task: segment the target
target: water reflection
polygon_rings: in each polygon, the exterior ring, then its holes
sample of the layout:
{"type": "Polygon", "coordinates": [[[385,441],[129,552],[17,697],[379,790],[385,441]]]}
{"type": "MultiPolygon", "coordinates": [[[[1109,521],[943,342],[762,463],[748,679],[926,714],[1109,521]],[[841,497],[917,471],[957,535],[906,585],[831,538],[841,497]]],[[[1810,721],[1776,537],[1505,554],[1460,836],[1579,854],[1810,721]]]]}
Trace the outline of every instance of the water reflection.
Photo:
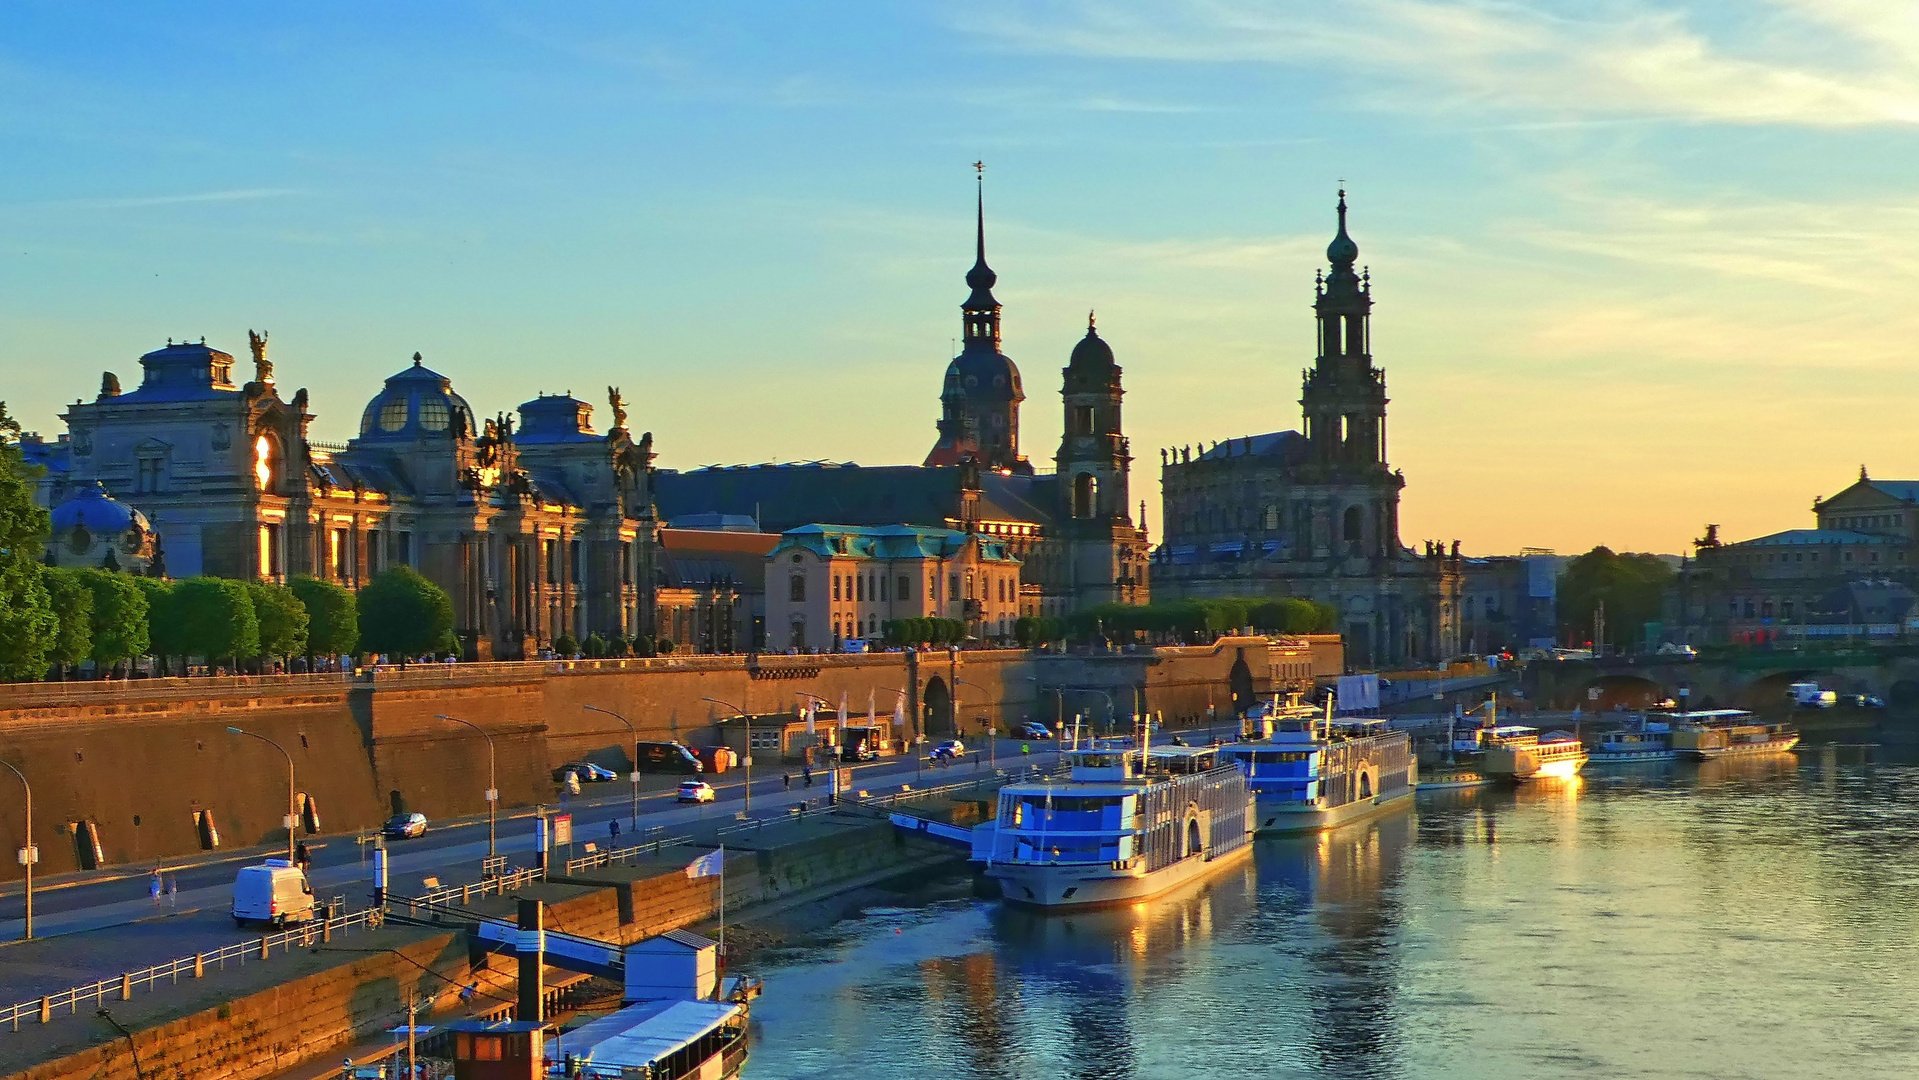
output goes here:
{"type": "Polygon", "coordinates": [[[1919,770],[1880,751],[1816,746],[1794,756],[1594,768],[1582,781],[1435,793],[1408,812],[1314,837],[1258,840],[1252,858],[1231,874],[1144,906],[1049,917],[973,899],[902,904],[841,925],[766,972],[768,991],[755,1012],[760,1035],[747,1078],[1044,1077],[1466,1077],[1504,1080],[1542,1076],[1848,1077],[1919,1074],[1919,969],[1903,960],[1907,943],[1919,937],[1919,770]]]}

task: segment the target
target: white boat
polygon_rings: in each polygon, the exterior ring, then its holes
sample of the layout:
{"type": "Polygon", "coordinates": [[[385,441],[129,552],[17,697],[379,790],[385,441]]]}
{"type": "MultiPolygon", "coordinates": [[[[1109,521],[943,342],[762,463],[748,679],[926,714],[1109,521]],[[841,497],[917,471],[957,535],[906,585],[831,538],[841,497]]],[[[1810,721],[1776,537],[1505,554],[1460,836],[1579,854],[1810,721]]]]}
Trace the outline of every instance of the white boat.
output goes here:
{"type": "Polygon", "coordinates": [[[999,882],[1006,902],[1053,912],[1143,902],[1212,875],[1250,855],[1250,797],[1244,775],[1236,766],[1220,764],[1214,748],[1103,746],[1065,751],[1070,770],[1067,778],[1010,784],[1000,790],[997,817],[974,829],[974,859],[984,864],[984,873],[999,882]]]}
{"type": "Polygon", "coordinates": [[[1669,722],[1642,717],[1636,728],[1614,730],[1604,733],[1597,744],[1590,748],[1588,761],[1592,764],[1615,764],[1673,760],[1677,755],[1673,747],[1672,727],[1669,722]]]}
{"type": "Polygon", "coordinates": [[[1538,778],[1562,778],[1577,775],[1588,759],[1588,751],[1577,738],[1567,732],[1549,732],[1542,736],[1536,728],[1517,725],[1504,725],[1479,730],[1484,748],[1481,766],[1483,774],[1500,780],[1521,783],[1538,778]]]}
{"type": "Polygon", "coordinates": [[[1700,760],[1732,756],[1780,753],[1792,750],[1800,740],[1800,733],[1783,723],[1763,721],[1750,712],[1739,710],[1706,710],[1671,714],[1673,748],[1679,757],[1700,760]]]}
{"type": "Polygon", "coordinates": [[[1387,729],[1384,719],[1323,719],[1293,716],[1262,722],[1262,737],[1220,746],[1220,760],[1243,768],[1255,798],[1255,832],[1302,833],[1330,828],[1408,804],[1416,789],[1418,767],[1408,734],[1387,729]]]}

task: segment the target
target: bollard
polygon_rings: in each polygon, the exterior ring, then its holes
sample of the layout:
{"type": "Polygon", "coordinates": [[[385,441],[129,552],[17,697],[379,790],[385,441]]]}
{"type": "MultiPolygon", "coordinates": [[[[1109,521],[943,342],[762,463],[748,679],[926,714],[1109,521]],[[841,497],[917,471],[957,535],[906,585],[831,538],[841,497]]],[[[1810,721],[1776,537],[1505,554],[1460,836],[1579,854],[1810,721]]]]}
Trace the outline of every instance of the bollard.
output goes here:
{"type": "Polygon", "coordinates": [[[193,965],[193,977],[197,979],[204,977],[204,953],[196,953],[193,965]]]}
{"type": "Polygon", "coordinates": [[[51,1010],[50,997],[44,996],[40,999],[39,1022],[43,1024],[49,1023],[51,1018],[51,1010]]]}
{"type": "Polygon", "coordinates": [[[120,1000],[125,1001],[130,1000],[132,996],[132,981],[130,973],[123,973],[120,986],[120,1000]]]}
{"type": "Polygon", "coordinates": [[[330,943],[332,934],[332,920],[328,919],[322,923],[322,943],[330,943]]]}
{"type": "Polygon", "coordinates": [[[263,936],[260,940],[260,958],[264,960],[269,957],[269,939],[263,936]]]}

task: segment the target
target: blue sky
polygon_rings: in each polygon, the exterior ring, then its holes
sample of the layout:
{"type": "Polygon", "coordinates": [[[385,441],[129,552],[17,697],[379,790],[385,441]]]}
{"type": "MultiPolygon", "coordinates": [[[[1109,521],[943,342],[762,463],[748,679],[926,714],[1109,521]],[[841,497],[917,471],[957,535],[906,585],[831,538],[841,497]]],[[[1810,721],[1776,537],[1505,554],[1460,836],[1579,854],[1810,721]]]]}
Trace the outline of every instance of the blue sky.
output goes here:
{"type": "Polygon", "coordinates": [[[1880,476],[1919,474],[1901,404],[1915,392],[1919,16],[1862,0],[1528,3],[1397,0],[1014,4],[339,4],[324,8],[14,3],[0,31],[0,372],[0,394],[29,426],[55,432],[59,403],[92,394],[106,368],[133,384],[140,352],[185,336],[243,353],[247,327],[270,329],[281,384],[311,387],[318,438],[345,439],[381,380],[418,350],[485,414],[558,390],[599,402],[618,383],[669,467],[761,460],[917,461],[928,448],[970,258],[973,159],[986,160],[989,236],[1010,353],[1026,374],[1025,451],[1048,461],[1059,432],[1057,375],[1092,306],[1127,372],[1128,423],[1156,530],[1157,447],[1297,426],[1298,370],[1310,361],[1309,299],[1342,178],[1376,289],[1375,349],[1391,389],[1390,456],[1408,475],[1402,538],[1463,538],[1468,552],[1593,545],[1676,552],[1710,520],[1737,537],[1807,524],[1811,496],[1839,490],[1865,462],[1880,476]]]}

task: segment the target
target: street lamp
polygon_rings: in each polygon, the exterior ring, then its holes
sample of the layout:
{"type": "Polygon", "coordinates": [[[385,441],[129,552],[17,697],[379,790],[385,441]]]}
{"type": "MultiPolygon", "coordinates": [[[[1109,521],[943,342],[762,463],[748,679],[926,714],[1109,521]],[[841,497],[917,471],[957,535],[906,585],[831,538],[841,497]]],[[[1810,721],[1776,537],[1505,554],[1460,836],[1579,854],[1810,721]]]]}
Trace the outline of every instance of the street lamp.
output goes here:
{"type": "Polygon", "coordinates": [[[19,778],[25,790],[24,844],[17,854],[24,871],[24,939],[31,940],[33,936],[33,866],[38,860],[38,850],[32,839],[32,798],[30,785],[21,771],[10,763],[0,760],[0,765],[4,765],[19,778]]]}
{"type": "Polygon", "coordinates": [[[640,787],[640,764],[639,743],[634,725],[622,715],[616,712],[589,704],[584,704],[583,709],[611,716],[622,723],[633,737],[634,741],[630,778],[632,789],[632,825],[636,835],[639,828],[638,814],[640,787]]]}
{"type": "MultiPolygon", "coordinates": [[[[1055,732],[1063,728],[1063,689],[1058,687],[1051,688],[1055,694],[1057,702],[1055,732]]],[[[1041,681],[1038,676],[1027,675],[1022,677],[1027,681],[1034,682],[1036,691],[1043,692],[1048,688],[1040,685],[1041,681]]]]}
{"type": "Polygon", "coordinates": [[[475,723],[443,714],[436,714],[437,718],[465,726],[478,732],[486,741],[489,757],[489,779],[485,797],[488,804],[488,857],[489,861],[496,857],[496,811],[498,796],[496,781],[494,737],[475,723]]]}
{"type": "MultiPolygon", "coordinates": [[[[833,707],[833,703],[817,695],[803,691],[795,691],[795,696],[803,698],[822,706],[833,707]]],[[[814,745],[808,747],[806,761],[811,764],[818,764],[812,760],[818,743],[816,731],[809,729],[809,735],[814,735],[815,739],[814,745]]],[[[817,713],[812,727],[817,728],[817,713]]]]}
{"type": "MultiPolygon", "coordinates": [[[[997,733],[988,717],[982,715],[983,727],[989,751],[989,765],[996,773],[996,753],[997,733]]],[[[954,676],[954,682],[956,686],[961,684],[973,686],[978,689],[987,690],[980,684],[972,683],[954,676]]],[[[954,715],[957,728],[960,714],[958,703],[958,695],[956,690],[954,697],[954,715]]]]}
{"type": "Polygon", "coordinates": [[[1108,705],[1109,713],[1108,730],[1110,734],[1111,727],[1116,718],[1116,705],[1111,695],[1104,691],[1094,688],[1069,688],[1080,693],[1090,693],[1095,694],[1105,699],[1108,705]]]}
{"type": "Polygon", "coordinates": [[[743,722],[746,735],[745,742],[745,752],[744,811],[749,817],[751,810],[751,774],[753,755],[751,720],[745,711],[727,702],[704,696],[701,701],[720,705],[734,711],[735,717],[743,722]]]}
{"type": "Polygon", "coordinates": [[[233,726],[229,726],[225,729],[230,733],[252,737],[272,746],[286,758],[288,766],[288,811],[285,821],[287,831],[288,861],[290,865],[295,863],[295,829],[297,818],[294,764],[292,757],[279,743],[265,736],[233,726]]]}

